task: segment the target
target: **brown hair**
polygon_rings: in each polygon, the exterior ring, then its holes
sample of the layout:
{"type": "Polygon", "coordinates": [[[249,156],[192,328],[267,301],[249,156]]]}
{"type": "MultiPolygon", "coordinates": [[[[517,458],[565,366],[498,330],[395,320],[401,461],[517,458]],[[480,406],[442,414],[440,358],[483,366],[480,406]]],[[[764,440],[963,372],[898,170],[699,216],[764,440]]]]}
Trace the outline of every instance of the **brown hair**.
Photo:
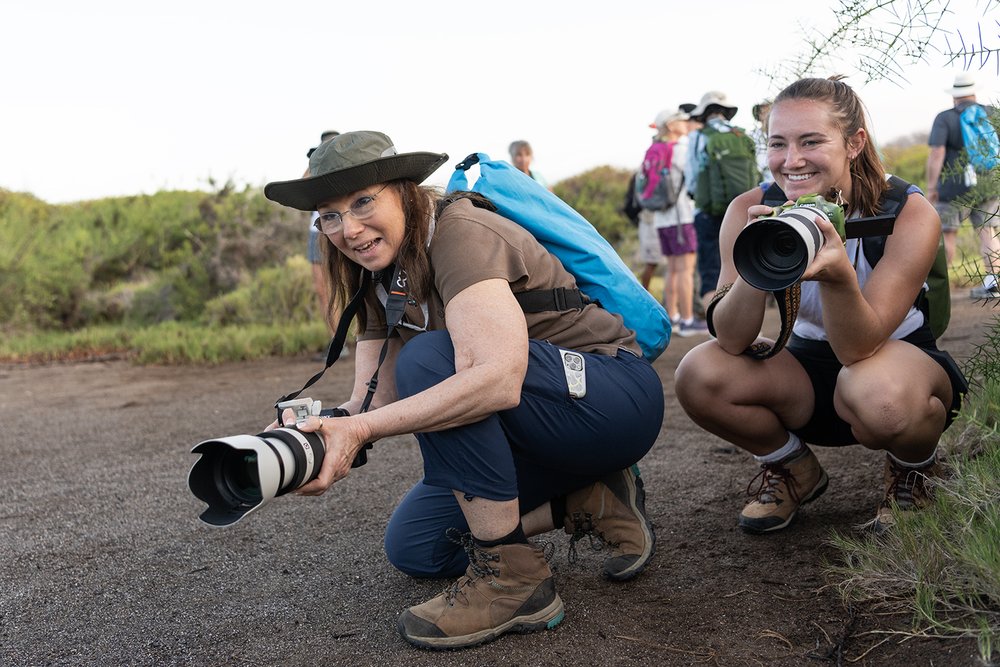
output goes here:
{"type": "Polygon", "coordinates": [[[880,196],[887,188],[884,168],[867,127],[865,107],[855,91],[843,81],[840,74],[825,79],[817,78],[803,78],[789,85],[775,98],[774,105],[786,100],[803,99],[827,103],[842,132],[845,142],[856,134],[859,129],[864,129],[866,136],[865,145],[849,166],[851,181],[851,193],[850,210],[858,211],[863,216],[877,215],[880,196]]]}
{"type": "MultiPolygon", "coordinates": [[[[424,300],[429,292],[432,276],[427,250],[435,199],[439,198],[439,191],[434,187],[421,186],[411,180],[398,180],[390,183],[400,197],[404,214],[404,235],[396,262],[406,270],[412,297],[419,301],[424,300]]],[[[333,320],[334,314],[342,312],[349,301],[359,289],[364,269],[337,250],[326,235],[321,235],[319,242],[323,258],[324,275],[331,297],[327,309],[326,317],[332,326],[338,325],[333,320]]],[[[367,311],[362,307],[357,316],[358,332],[363,333],[367,326],[367,311]]],[[[370,306],[377,309],[382,307],[374,291],[370,290],[365,299],[370,306]]]]}

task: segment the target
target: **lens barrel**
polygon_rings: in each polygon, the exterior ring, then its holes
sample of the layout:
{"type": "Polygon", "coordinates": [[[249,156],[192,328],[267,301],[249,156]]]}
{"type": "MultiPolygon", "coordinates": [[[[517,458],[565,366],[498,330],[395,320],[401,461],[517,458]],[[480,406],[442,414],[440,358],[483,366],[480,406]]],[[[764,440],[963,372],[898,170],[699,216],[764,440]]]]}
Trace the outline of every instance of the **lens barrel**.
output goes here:
{"type": "Polygon", "coordinates": [[[195,446],[191,451],[202,455],[189,472],[188,483],[193,494],[209,506],[199,517],[206,523],[217,526],[230,526],[274,498],[301,487],[318,476],[325,453],[323,441],[317,433],[305,433],[287,426],[255,435],[239,435],[203,441],[195,446]]]}
{"type": "Polygon", "coordinates": [[[823,245],[824,238],[815,222],[816,215],[829,219],[821,210],[811,207],[792,207],[775,216],[760,218],[747,225],[739,234],[734,244],[733,255],[735,267],[742,278],[750,285],[760,290],[773,291],[784,289],[798,282],[823,245]]]}

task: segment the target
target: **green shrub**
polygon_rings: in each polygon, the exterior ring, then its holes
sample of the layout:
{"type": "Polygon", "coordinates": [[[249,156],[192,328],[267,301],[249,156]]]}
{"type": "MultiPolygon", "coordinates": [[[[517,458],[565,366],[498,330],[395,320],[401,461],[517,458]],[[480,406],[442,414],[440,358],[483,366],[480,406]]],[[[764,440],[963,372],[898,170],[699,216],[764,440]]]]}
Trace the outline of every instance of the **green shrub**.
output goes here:
{"type": "Polygon", "coordinates": [[[621,209],[631,172],[606,166],[602,166],[556,183],[553,189],[556,194],[589,221],[608,242],[616,246],[631,229],[631,224],[621,209]]]}
{"type": "Polygon", "coordinates": [[[880,536],[834,535],[833,542],[843,555],[843,563],[829,566],[828,571],[847,598],[869,603],[877,610],[909,613],[913,620],[913,635],[976,638],[983,660],[990,664],[1000,632],[1000,503],[997,498],[1000,482],[1000,383],[990,382],[969,397],[962,413],[942,438],[946,476],[934,484],[934,503],[919,512],[897,512],[895,528],[880,536]]]}

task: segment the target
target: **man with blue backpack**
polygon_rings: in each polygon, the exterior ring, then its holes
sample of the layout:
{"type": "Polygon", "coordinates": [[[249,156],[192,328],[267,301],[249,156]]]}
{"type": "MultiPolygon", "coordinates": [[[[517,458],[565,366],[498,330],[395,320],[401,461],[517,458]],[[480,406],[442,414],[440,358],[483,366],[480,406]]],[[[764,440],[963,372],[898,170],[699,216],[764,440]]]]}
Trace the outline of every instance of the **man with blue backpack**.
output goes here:
{"type": "Polygon", "coordinates": [[[936,115],[929,138],[930,151],[926,166],[927,198],[936,208],[941,219],[947,258],[950,266],[955,254],[957,232],[962,220],[968,218],[979,236],[984,269],[983,285],[972,290],[970,296],[974,299],[1000,299],[998,279],[1000,272],[1000,217],[998,211],[1000,204],[992,171],[1000,166],[1000,143],[991,119],[994,110],[977,103],[975,93],[977,89],[973,74],[961,71],[956,77],[952,88],[945,90],[954,98],[954,107],[936,115]]]}

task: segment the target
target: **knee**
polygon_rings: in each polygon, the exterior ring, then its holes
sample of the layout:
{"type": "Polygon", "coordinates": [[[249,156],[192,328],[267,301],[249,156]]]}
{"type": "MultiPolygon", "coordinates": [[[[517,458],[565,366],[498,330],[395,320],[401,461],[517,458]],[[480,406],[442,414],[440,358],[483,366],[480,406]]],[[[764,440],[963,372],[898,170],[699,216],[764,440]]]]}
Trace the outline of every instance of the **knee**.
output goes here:
{"type": "Polygon", "coordinates": [[[405,398],[421,392],[455,374],[454,349],[451,339],[446,331],[429,331],[413,338],[400,351],[395,368],[397,393],[400,398],[405,398]]]}
{"type": "Polygon", "coordinates": [[[726,389],[726,374],[723,364],[717,363],[711,347],[717,345],[710,341],[693,349],[684,356],[676,369],[674,378],[675,392],[679,402],[687,413],[691,414],[700,407],[705,407],[716,402],[720,393],[726,389]],[[708,397],[716,397],[716,401],[708,401],[708,397]]]}
{"type": "Polygon", "coordinates": [[[423,549],[415,548],[414,544],[393,531],[387,531],[384,541],[384,549],[388,560],[398,571],[415,578],[448,578],[460,576],[464,571],[468,563],[464,558],[464,552],[457,548],[441,558],[434,558],[423,549]]]}
{"type": "Polygon", "coordinates": [[[904,378],[898,376],[860,383],[848,381],[849,373],[844,373],[849,369],[842,369],[835,393],[835,401],[842,418],[849,423],[861,443],[880,450],[888,443],[893,443],[908,432],[917,416],[912,409],[912,397],[904,378]]]}

